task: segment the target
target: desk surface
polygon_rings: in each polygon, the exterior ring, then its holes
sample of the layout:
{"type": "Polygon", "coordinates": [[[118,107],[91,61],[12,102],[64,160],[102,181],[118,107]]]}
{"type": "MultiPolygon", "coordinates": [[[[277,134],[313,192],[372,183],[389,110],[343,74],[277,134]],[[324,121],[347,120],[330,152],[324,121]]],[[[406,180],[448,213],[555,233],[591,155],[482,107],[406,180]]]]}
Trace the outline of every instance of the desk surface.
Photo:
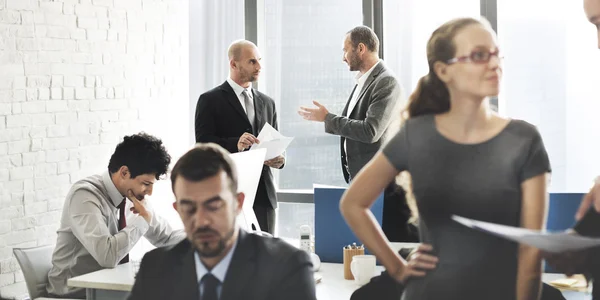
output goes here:
{"type": "Polygon", "coordinates": [[[121,291],[129,292],[132,288],[135,280],[131,263],[124,263],[112,269],[105,269],[83,275],[68,279],[68,287],[74,287],[90,289],[97,289],[121,291]]]}
{"type": "MultiPolygon", "coordinates": [[[[317,299],[349,299],[353,292],[360,287],[354,280],[345,280],[343,276],[343,264],[331,263],[322,263],[319,272],[323,277],[321,282],[316,285],[316,289],[317,299]]],[[[376,271],[374,275],[378,275],[385,269],[381,266],[377,266],[376,271]]]]}
{"type": "MultiPolygon", "coordinates": [[[[133,271],[130,263],[119,265],[113,269],[106,269],[69,279],[67,284],[71,287],[129,292],[132,288],[135,280],[133,271]]],[[[343,265],[332,263],[322,263],[318,273],[322,275],[322,281],[316,285],[317,299],[349,299],[352,293],[360,286],[352,280],[345,280],[343,277],[343,265]]],[[[542,281],[547,282],[560,278],[564,278],[564,274],[551,274],[545,273],[542,281]]],[[[583,299],[584,293],[570,292],[564,292],[568,299],[583,299]],[[575,298],[571,297],[578,296],[575,298]]],[[[374,275],[378,275],[383,271],[383,267],[377,266],[376,271],[374,275]]]]}
{"type": "MultiPolygon", "coordinates": [[[[71,287],[75,287],[93,289],[112,290],[129,292],[132,288],[135,280],[133,271],[130,263],[126,263],[118,266],[112,269],[105,269],[94,272],[69,279],[67,284],[71,287]]],[[[354,290],[360,286],[351,280],[345,280],[343,277],[343,268],[342,264],[323,263],[318,273],[322,275],[321,283],[317,284],[317,295],[319,299],[348,299],[354,290]]],[[[377,270],[377,275],[384,269],[378,265],[377,270]]]]}

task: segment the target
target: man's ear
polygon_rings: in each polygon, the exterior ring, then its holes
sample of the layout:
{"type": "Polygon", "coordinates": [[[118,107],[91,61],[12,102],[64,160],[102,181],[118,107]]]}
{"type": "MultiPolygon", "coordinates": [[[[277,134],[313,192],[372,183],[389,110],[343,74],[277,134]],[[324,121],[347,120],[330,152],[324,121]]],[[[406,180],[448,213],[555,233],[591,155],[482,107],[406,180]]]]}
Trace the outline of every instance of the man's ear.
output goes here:
{"type": "Polygon", "coordinates": [[[245,200],[245,194],[242,192],[241,192],[237,194],[237,209],[238,213],[241,212],[243,205],[243,204],[245,200]]]}
{"type": "Polygon", "coordinates": [[[131,174],[127,166],[124,165],[120,167],[118,171],[119,175],[124,179],[129,179],[131,176],[131,174]]]}
{"type": "Polygon", "coordinates": [[[367,52],[367,48],[365,44],[361,43],[359,43],[357,49],[360,54],[365,54],[363,53],[367,52]]]}
{"type": "Polygon", "coordinates": [[[231,59],[229,62],[230,68],[235,69],[236,67],[236,63],[234,59],[231,59]]]}
{"type": "Polygon", "coordinates": [[[177,211],[177,201],[176,201],[172,203],[173,208],[177,211]]]}

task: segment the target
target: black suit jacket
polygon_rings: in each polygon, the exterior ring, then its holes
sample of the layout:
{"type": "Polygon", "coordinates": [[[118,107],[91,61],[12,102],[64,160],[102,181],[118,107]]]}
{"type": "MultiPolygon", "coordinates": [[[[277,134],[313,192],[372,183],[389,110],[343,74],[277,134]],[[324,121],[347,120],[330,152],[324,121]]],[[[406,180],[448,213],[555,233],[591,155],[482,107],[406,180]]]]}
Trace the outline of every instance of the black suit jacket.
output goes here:
{"type": "MultiPolygon", "coordinates": [[[[197,103],[195,119],[195,137],[197,143],[206,143],[210,142],[218,144],[232,153],[238,153],[237,143],[241,135],[248,132],[257,136],[259,132],[254,132],[246,114],[239,100],[229,83],[226,80],[223,84],[201,95],[197,103]]],[[[260,131],[267,122],[276,129],[278,129],[276,108],[275,103],[270,97],[252,88],[254,102],[256,122],[256,131],[260,131]]],[[[270,204],[273,208],[277,208],[277,199],[274,184],[273,176],[269,167],[264,164],[258,188],[255,203],[263,206],[270,204]]]]}
{"type": "MultiPolygon", "coordinates": [[[[593,207],[592,207],[580,221],[572,228],[578,233],[585,236],[600,237],[600,214],[597,213],[593,207]]],[[[589,254],[586,264],[588,270],[586,274],[586,277],[594,279],[594,288],[592,294],[594,300],[600,299],[600,247],[599,247],[588,250],[597,255],[589,254]]]]}
{"type": "MultiPolygon", "coordinates": [[[[280,239],[260,236],[240,230],[238,242],[222,286],[220,300],[254,299],[267,300],[307,300],[316,299],[312,263],[307,253],[288,244],[280,239]]],[[[155,249],[144,256],[134,285],[129,300],[175,299],[182,300],[199,300],[198,280],[196,273],[194,255],[194,249],[187,239],[174,246],[155,249]]]]}

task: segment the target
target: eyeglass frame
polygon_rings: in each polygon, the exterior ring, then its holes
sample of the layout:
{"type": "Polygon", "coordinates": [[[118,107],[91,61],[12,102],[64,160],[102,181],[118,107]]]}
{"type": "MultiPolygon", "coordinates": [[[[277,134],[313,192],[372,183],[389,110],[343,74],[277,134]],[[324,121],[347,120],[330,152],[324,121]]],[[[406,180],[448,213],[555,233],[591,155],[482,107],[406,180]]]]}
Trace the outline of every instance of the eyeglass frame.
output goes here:
{"type": "Polygon", "coordinates": [[[494,55],[500,59],[504,57],[500,56],[500,52],[499,48],[496,48],[496,51],[487,51],[489,52],[479,50],[475,50],[473,51],[468,55],[463,56],[455,57],[446,61],[446,64],[450,64],[448,65],[454,64],[460,62],[472,62],[478,64],[482,64],[489,63],[489,62],[494,55]],[[483,53],[481,52],[489,54],[489,56],[486,60],[478,61],[473,59],[472,57],[477,53],[483,53]]]}

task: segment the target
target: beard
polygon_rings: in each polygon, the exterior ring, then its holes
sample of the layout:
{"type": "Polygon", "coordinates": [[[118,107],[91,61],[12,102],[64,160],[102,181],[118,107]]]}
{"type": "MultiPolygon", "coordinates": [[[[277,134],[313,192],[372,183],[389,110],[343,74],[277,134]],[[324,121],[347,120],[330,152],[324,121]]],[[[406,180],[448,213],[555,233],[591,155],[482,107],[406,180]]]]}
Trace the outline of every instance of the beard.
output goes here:
{"type": "Polygon", "coordinates": [[[259,74],[257,72],[247,71],[243,70],[245,71],[241,72],[241,78],[243,78],[243,81],[246,82],[255,82],[258,78],[259,74]]]}
{"type": "MultiPolygon", "coordinates": [[[[207,258],[211,258],[216,257],[223,253],[226,247],[226,243],[231,239],[235,232],[235,226],[232,225],[231,230],[228,232],[217,241],[216,245],[212,246],[210,241],[205,241],[193,240],[196,250],[201,257],[207,258]]],[[[219,233],[213,229],[209,227],[204,227],[199,229],[194,233],[194,237],[200,234],[213,234],[219,236],[219,233]]]]}
{"type": "Polygon", "coordinates": [[[348,62],[349,67],[350,71],[359,71],[362,62],[360,60],[357,53],[353,51],[350,56],[348,62]]]}

